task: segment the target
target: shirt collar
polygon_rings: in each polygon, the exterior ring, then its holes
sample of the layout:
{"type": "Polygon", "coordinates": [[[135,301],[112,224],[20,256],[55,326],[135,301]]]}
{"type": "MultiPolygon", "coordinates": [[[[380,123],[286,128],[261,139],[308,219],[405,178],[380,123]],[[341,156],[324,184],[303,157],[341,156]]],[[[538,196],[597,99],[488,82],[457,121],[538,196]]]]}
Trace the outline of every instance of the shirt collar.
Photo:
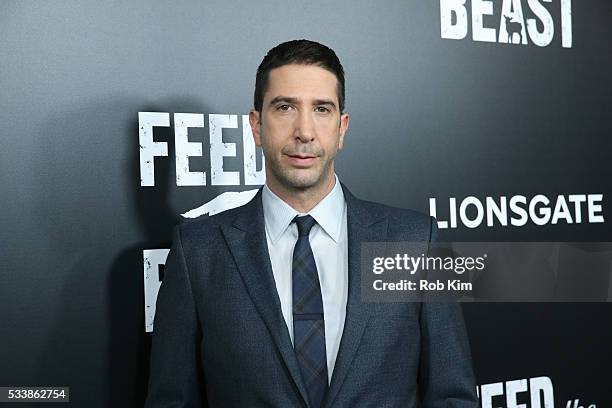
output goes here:
{"type": "Polygon", "coordinates": [[[317,223],[335,242],[339,241],[341,232],[342,220],[345,208],[345,198],[337,176],[335,174],[335,184],[333,188],[312,210],[307,213],[300,213],[291,207],[273,192],[269,188],[266,183],[263,188],[262,195],[262,203],[263,207],[265,224],[271,240],[273,244],[280,238],[296,215],[304,215],[309,214],[315,219],[317,223]]]}

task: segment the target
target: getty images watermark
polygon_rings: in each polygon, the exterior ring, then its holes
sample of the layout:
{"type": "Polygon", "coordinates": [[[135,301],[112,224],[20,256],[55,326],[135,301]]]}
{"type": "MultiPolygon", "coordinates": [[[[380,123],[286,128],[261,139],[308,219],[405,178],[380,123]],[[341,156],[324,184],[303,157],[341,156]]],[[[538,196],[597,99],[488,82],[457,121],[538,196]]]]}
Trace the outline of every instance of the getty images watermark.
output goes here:
{"type": "Polygon", "coordinates": [[[450,301],[555,302],[606,302],[612,300],[612,243],[606,242],[447,242],[430,244],[426,242],[368,242],[361,245],[361,288],[362,300],[366,302],[450,301]]]}

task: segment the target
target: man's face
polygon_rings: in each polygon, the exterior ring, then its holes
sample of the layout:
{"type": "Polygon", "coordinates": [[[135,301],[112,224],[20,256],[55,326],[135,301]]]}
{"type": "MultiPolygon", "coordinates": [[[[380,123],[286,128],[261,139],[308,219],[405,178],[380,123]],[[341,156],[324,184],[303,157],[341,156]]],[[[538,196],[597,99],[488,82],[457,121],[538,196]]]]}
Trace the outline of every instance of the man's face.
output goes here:
{"type": "Polygon", "coordinates": [[[337,79],[333,73],[314,65],[289,64],[269,71],[268,88],[264,95],[261,112],[250,111],[250,122],[256,145],[262,147],[265,157],[267,184],[290,190],[316,188],[332,184],[334,169],[334,158],[343,145],[343,139],[349,123],[349,115],[340,113],[337,91],[337,79]]]}

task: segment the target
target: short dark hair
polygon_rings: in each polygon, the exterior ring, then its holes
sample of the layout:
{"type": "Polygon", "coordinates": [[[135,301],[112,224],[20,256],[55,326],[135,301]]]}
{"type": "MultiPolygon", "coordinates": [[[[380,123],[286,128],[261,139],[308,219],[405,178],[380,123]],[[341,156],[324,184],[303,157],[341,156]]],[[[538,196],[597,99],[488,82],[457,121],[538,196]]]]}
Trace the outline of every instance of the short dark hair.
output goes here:
{"type": "Polygon", "coordinates": [[[344,112],[345,100],[345,81],[343,68],[337,56],[333,50],[326,46],[317,42],[304,39],[288,41],[280,44],[269,50],[259,66],[257,71],[254,98],[254,109],[261,112],[263,103],[263,98],[268,86],[269,76],[269,72],[274,69],[285,65],[294,64],[314,65],[320,67],[329,71],[335,75],[337,79],[337,92],[340,112],[344,112]]]}

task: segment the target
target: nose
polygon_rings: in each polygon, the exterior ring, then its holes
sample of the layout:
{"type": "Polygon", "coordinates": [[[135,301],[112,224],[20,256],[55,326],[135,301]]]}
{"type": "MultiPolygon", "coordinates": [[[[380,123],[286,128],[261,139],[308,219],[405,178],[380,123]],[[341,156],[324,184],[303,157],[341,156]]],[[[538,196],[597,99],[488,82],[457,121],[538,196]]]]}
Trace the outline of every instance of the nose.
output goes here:
{"type": "Polygon", "coordinates": [[[315,137],[315,133],[314,124],[311,112],[305,111],[301,111],[298,116],[296,122],[294,133],[295,137],[304,143],[308,143],[313,141],[315,137]]]}

